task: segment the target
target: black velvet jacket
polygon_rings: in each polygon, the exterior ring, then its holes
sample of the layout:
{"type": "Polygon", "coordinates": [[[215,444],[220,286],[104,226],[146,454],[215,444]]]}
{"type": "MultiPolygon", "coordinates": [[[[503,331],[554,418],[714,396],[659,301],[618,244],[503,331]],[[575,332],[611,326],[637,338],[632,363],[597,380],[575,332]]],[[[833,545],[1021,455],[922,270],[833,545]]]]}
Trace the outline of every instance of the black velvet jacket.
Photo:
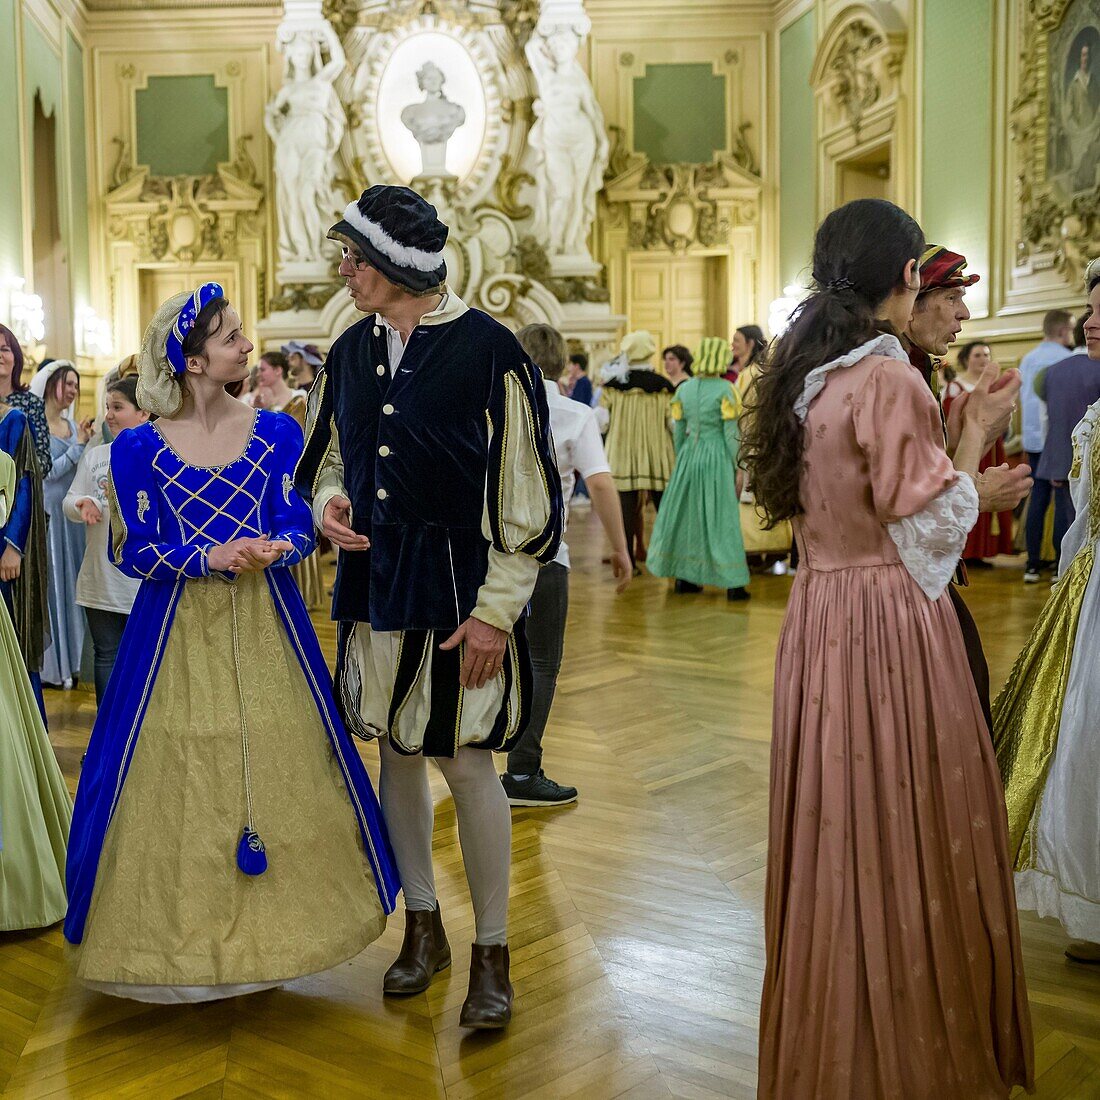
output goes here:
{"type": "Polygon", "coordinates": [[[562,536],[563,508],[542,378],[510,331],[481,311],[470,309],[453,320],[417,326],[410,338],[396,373],[391,379],[385,327],[371,314],[340,335],[312,389],[305,451],[296,471],[295,485],[311,501],[336,433],[356,531],[371,538],[371,550],[340,554],[333,606],[334,620],[369,622],[374,630],[453,630],[471,614],[487,574],[490,545],[504,552],[524,552],[544,564],[554,559],[562,536]],[[504,468],[509,432],[518,432],[534,453],[534,472],[548,501],[549,520],[520,546],[508,545],[508,482],[520,473],[504,468]],[[508,397],[517,385],[522,395],[523,423],[510,423],[508,397]],[[492,540],[482,533],[486,515],[492,540]]]}

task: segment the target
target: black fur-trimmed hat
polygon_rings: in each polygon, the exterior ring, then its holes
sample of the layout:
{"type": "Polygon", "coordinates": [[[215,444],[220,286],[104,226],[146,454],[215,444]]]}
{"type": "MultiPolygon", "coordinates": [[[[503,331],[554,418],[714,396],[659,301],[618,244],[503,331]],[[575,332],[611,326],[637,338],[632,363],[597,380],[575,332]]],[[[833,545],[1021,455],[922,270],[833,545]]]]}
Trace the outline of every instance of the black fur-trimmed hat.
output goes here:
{"type": "Polygon", "coordinates": [[[442,252],[448,236],[448,227],[439,220],[435,207],[409,187],[376,184],[364,191],[359,200],[348,205],[341,220],[330,229],[328,237],[354,248],[388,280],[418,294],[445,283],[447,272],[442,252]]]}

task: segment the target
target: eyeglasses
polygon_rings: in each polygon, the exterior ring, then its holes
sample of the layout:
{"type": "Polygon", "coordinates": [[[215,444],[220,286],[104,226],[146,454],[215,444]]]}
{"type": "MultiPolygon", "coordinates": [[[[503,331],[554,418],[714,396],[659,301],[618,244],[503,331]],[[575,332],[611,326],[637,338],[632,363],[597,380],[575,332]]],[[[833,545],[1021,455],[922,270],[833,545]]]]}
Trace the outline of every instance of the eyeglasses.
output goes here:
{"type": "Polygon", "coordinates": [[[359,254],[351,250],[345,246],[341,247],[342,262],[349,259],[357,269],[368,266],[368,262],[359,254]]]}

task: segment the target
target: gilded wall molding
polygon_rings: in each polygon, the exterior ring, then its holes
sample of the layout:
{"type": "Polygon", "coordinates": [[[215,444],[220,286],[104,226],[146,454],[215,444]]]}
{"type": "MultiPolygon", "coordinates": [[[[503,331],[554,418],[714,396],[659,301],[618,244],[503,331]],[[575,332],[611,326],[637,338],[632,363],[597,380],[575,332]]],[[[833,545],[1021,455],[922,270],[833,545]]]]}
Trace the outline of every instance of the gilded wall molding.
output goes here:
{"type": "MultiPolygon", "coordinates": [[[[1076,291],[1088,259],[1100,254],[1100,108],[1086,95],[1078,95],[1072,56],[1100,25],[1100,0],[1018,0],[1020,63],[1009,111],[1009,129],[1015,197],[1007,239],[1011,246],[1009,298],[1019,305],[1035,297],[1037,306],[1056,286],[1076,291]]],[[[1100,56],[1091,63],[1091,84],[1100,83],[1100,56]]]]}

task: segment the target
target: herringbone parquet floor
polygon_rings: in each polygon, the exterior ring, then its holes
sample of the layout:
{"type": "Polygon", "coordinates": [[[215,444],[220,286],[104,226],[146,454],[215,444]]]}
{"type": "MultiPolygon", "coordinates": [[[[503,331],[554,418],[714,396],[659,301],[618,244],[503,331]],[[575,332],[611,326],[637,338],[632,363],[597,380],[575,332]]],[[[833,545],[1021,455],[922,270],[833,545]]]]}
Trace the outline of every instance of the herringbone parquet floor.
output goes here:
{"type": "MultiPolygon", "coordinates": [[[[554,811],[515,811],[511,913],[516,1019],[502,1036],[468,1036],[457,1027],[473,929],[451,805],[439,780],[435,842],[438,882],[456,963],[425,995],[399,1003],[382,1001],[379,983],[400,942],[400,918],[363,956],[323,977],[210,1007],[148,1007],[84,992],[72,982],[60,931],[0,937],[0,1093],[13,1097],[290,1097],[469,1098],[752,1097],[755,1093],[757,1006],[763,966],[762,929],[771,679],[774,647],[789,584],[787,578],[756,578],[751,604],[730,606],[718,593],[676,598],[661,581],[643,577],[619,600],[602,580],[600,536],[593,517],[578,512],[571,531],[575,565],[567,654],[547,748],[546,771],[581,788],[580,804],[554,811]]],[[[1023,916],[1042,1099],[1100,1097],[1100,974],[1066,964],[1058,925],[1023,916]]],[[[1003,679],[1045,596],[1045,588],[1021,586],[1019,569],[979,574],[967,598],[983,628],[995,680],[1003,679]]],[[[49,695],[55,746],[73,787],[93,715],[90,695],[49,695]]],[[[331,651],[333,630],[323,622],[321,637],[331,651]]]]}

